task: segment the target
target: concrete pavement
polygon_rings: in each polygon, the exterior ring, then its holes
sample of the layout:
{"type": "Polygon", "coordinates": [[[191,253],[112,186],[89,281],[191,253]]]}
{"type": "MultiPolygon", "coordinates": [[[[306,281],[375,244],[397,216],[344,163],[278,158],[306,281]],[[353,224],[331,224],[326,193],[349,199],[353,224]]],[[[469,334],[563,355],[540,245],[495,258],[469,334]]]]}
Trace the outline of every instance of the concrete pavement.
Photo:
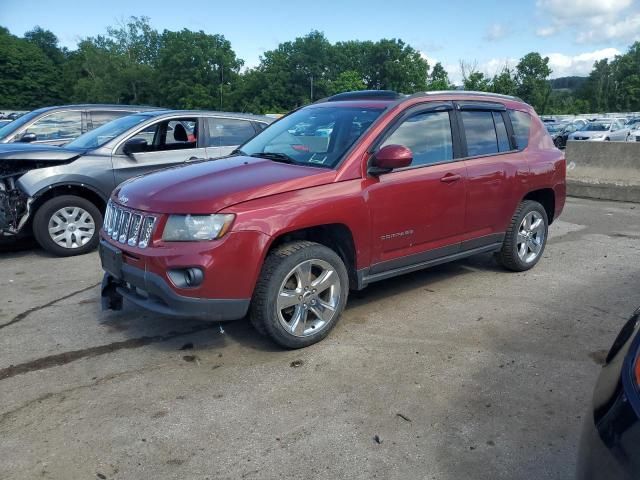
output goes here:
{"type": "Polygon", "coordinates": [[[590,398],[600,362],[627,317],[640,303],[640,212],[637,205],[570,199],[562,218],[552,226],[545,257],[533,271],[517,274],[504,272],[486,255],[375,284],[351,296],[341,322],[325,341],[301,351],[283,351],[259,335],[244,321],[224,324],[174,320],[130,308],[120,312],[101,313],[97,285],[101,278],[97,254],[57,260],[34,248],[0,252],[0,479],[201,479],[234,478],[560,479],[572,478],[580,426],[590,398]]]}

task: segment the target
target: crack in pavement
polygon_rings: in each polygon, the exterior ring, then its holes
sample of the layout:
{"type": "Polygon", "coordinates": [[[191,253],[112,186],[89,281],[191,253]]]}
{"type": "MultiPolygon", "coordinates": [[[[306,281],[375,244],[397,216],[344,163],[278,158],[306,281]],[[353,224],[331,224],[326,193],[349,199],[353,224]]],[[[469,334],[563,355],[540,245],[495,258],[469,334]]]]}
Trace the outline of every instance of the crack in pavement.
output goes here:
{"type": "Polygon", "coordinates": [[[8,322],[0,325],[0,329],[4,328],[21,321],[33,313],[51,306],[59,302],[67,299],[96,287],[102,283],[100,282],[97,283],[76,291],[64,296],[51,301],[43,305],[33,307],[23,312],[16,315],[8,322]]]}
{"type": "Polygon", "coordinates": [[[159,369],[164,367],[164,365],[156,365],[109,374],[104,377],[100,378],[93,382],[88,384],[83,384],[72,387],[56,392],[48,392],[17,407],[12,410],[0,414],[0,424],[4,423],[7,419],[32,406],[32,405],[41,403],[51,398],[63,396],[76,391],[97,386],[107,382],[124,376],[137,374],[143,372],[159,369]]]}
{"type": "Polygon", "coordinates": [[[93,347],[51,355],[27,362],[16,365],[12,365],[0,370],[0,381],[6,379],[19,375],[63,365],[85,358],[90,358],[110,353],[124,349],[130,349],[142,347],[154,343],[158,343],[170,340],[178,337],[216,328],[218,324],[217,322],[212,323],[208,322],[196,326],[189,330],[177,332],[173,331],[163,335],[145,336],[93,347]]]}

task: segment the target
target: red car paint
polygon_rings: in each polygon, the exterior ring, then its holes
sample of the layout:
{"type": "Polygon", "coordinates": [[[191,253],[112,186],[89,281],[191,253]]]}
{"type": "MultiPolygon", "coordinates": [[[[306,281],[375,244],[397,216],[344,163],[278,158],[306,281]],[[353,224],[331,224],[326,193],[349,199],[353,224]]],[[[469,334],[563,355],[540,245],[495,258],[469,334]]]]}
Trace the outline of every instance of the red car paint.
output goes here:
{"type": "Polygon", "coordinates": [[[364,287],[367,281],[355,281],[358,272],[366,271],[372,274],[383,270],[381,265],[435,249],[445,249],[505,231],[518,205],[530,193],[545,190],[553,194],[553,220],[561,214],[565,200],[565,161],[532,108],[524,103],[502,97],[483,96],[481,100],[501,103],[508,109],[524,111],[532,115],[528,147],[524,150],[466,159],[415,169],[401,170],[378,176],[366,174],[371,145],[398,115],[414,105],[439,101],[479,100],[474,96],[458,92],[406,98],[402,101],[348,101],[313,105],[318,108],[329,105],[389,107],[361,138],[335,170],[277,163],[265,159],[237,156],[157,172],[125,184],[113,193],[112,202],[119,203],[118,197],[127,197],[127,208],[158,214],[150,247],[144,249],[123,245],[101,233],[103,240],[122,250],[124,263],[161,276],[176,294],[186,297],[216,299],[250,299],[264,260],[271,246],[283,235],[317,226],[340,225],[349,232],[353,240],[352,288],[364,287]],[[163,242],[162,235],[167,213],[196,214],[232,213],[237,216],[230,230],[222,239],[206,242],[163,242]],[[166,274],[170,268],[200,266],[205,272],[204,281],[198,288],[177,288],[166,274]]]}

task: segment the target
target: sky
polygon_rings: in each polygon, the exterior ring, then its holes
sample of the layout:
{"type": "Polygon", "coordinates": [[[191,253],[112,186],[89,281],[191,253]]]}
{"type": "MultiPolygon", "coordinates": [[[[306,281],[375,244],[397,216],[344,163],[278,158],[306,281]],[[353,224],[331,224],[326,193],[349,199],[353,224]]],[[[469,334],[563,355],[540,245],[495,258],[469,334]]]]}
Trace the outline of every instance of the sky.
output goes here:
{"type": "Polygon", "coordinates": [[[492,76],[506,64],[513,67],[522,56],[531,51],[536,51],[550,58],[553,78],[568,75],[587,75],[597,60],[625,52],[632,43],[640,40],[640,0],[512,0],[508,1],[412,0],[324,0],[313,2],[302,0],[291,1],[263,0],[179,2],[175,0],[0,0],[0,24],[18,36],[37,25],[56,33],[62,46],[74,49],[81,38],[105,33],[107,25],[116,25],[131,16],[147,16],[156,30],[177,30],[185,28],[224,35],[247,67],[257,66],[262,52],[275,48],[280,43],[316,30],[322,31],[331,42],[350,40],[378,40],[382,38],[399,38],[419,50],[432,66],[437,60],[443,64],[454,82],[460,82],[460,60],[477,65],[478,69],[492,76]]]}

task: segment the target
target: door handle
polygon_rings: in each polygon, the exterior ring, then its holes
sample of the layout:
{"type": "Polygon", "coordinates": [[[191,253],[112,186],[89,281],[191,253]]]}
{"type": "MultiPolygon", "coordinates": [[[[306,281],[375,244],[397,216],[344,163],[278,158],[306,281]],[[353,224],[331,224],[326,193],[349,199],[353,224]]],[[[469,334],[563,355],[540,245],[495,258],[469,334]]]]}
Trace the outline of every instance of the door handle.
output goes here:
{"type": "Polygon", "coordinates": [[[461,179],[461,175],[457,174],[453,174],[449,173],[440,179],[441,182],[448,183],[452,183],[457,181],[461,179]]]}

